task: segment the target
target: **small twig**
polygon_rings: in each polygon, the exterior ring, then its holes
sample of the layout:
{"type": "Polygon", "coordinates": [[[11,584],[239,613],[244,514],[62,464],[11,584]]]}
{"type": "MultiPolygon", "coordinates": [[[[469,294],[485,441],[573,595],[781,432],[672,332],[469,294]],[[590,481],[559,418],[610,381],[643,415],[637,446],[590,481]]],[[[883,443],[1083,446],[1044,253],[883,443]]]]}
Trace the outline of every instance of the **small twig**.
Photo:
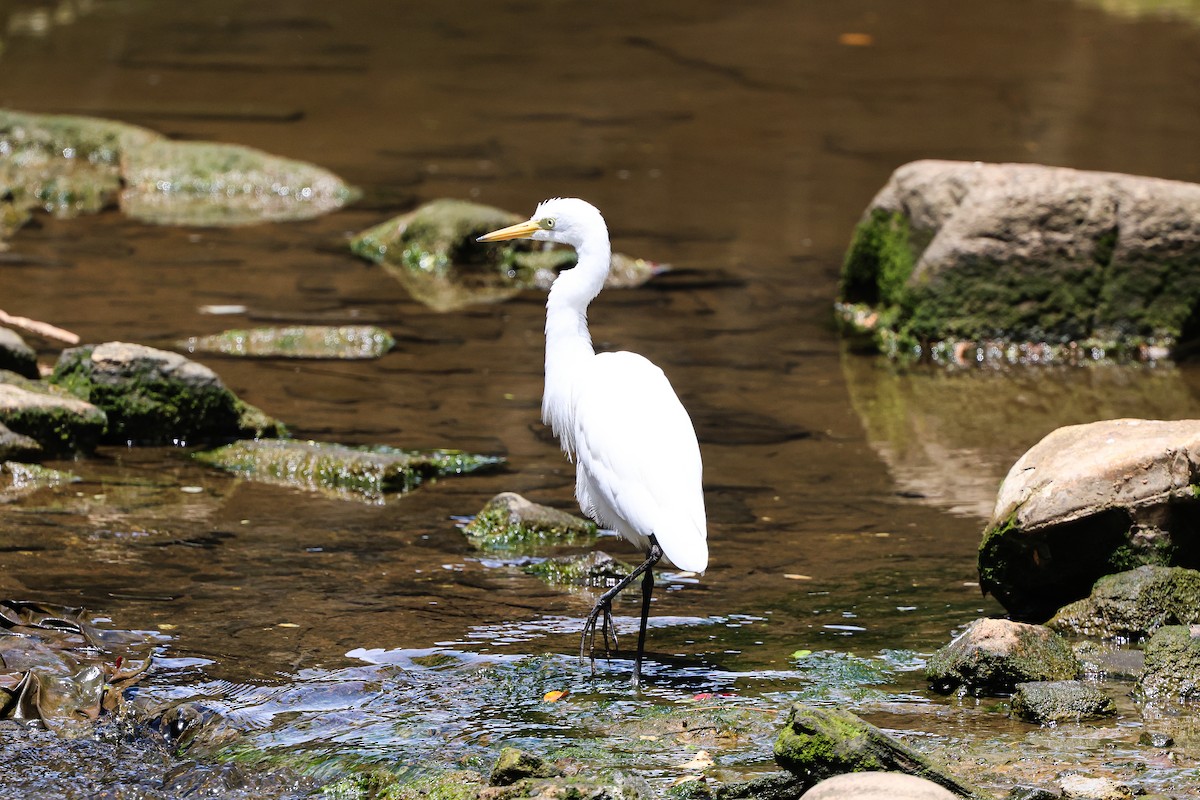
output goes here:
{"type": "Polygon", "coordinates": [[[65,342],[72,345],[80,343],[80,337],[74,333],[46,323],[24,317],[14,316],[0,310],[0,323],[9,325],[49,338],[65,342]]]}

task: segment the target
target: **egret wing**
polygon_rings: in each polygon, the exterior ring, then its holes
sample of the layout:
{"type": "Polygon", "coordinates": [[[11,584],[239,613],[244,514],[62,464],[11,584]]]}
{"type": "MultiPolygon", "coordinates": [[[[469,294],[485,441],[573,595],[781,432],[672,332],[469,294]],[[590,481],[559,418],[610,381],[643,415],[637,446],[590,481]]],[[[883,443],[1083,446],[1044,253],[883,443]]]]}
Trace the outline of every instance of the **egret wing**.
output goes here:
{"type": "Polygon", "coordinates": [[[575,432],[581,503],[585,498],[601,522],[611,526],[636,542],[644,544],[647,536],[654,535],[670,561],[680,568],[702,573],[707,566],[706,518],[703,499],[701,457],[692,422],[663,372],[648,360],[635,354],[622,352],[596,355],[593,375],[576,396],[575,432]]]}

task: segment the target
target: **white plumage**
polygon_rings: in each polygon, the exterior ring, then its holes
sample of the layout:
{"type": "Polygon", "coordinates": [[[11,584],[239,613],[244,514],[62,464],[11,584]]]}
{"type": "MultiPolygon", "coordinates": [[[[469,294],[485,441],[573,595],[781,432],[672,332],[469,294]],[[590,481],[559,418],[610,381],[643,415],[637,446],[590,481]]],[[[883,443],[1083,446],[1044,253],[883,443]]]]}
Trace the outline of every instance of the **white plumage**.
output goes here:
{"type": "Polygon", "coordinates": [[[582,511],[603,527],[614,529],[645,552],[648,559],[626,579],[600,597],[585,626],[584,643],[593,635],[599,617],[606,648],[611,627],[611,599],[639,574],[643,574],[643,611],[633,681],[639,678],[654,565],[662,555],[680,569],[700,573],[708,566],[707,528],[703,497],[701,456],[692,422],[662,370],[644,357],[628,352],[595,354],[588,331],[586,309],[604,285],[612,257],[607,228],[597,208],[576,198],[557,198],[540,203],[530,220],[483,236],[480,241],[526,238],[564,243],[577,249],[577,266],[558,274],[547,301],[545,383],[542,414],[577,467],[576,495],[582,511]]]}

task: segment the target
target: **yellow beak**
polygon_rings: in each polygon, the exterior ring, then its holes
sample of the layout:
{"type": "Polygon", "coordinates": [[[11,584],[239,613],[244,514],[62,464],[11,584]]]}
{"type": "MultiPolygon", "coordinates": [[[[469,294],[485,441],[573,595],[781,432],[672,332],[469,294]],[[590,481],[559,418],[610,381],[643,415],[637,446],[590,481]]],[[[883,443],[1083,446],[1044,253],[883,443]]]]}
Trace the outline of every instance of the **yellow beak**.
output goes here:
{"type": "Polygon", "coordinates": [[[532,238],[533,233],[541,229],[539,225],[535,220],[530,220],[485,234],[477,239],[478,242],[488,242],[508,240],[520,238],[532,238]]]}

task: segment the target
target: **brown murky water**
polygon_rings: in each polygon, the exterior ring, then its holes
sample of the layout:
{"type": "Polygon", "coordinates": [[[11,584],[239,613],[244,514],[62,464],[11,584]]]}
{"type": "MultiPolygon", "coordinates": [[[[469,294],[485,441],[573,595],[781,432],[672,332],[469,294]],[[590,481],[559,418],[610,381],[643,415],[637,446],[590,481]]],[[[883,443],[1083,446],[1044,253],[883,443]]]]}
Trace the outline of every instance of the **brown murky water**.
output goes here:
{"type": "MultiPolygon", "coordinates": [[[[163,696],[192,680],[264,685],[328,675],[439,646],[460,654],[570,654],[591,599],[552,590],[513,567],[478,557],[453,524],[502,489],[571,509],[573,473],[540,423],[542,295],[445,315],[425,310],[381,271],[348,255],[346,236],[435,197],[469,198],[527,214],[545,196],[581,195],[604,210],[618,250],[674,264],[675,272],[641,290],[604,293],[590,312],[597,346],[638,350],[664,367],[696,421],[705,458],[713,566],[700,582],[657,597],[651,673],[668,685],[676,668],[697,686],[738,684],[738,673],[768,675],[773,692],[793,650],[934,650],[956,626],[1001,609],[974,586],[977,540],[998,481],[1016,456],[1058,425],[1112,416],[1191,417],[1198,412],[1194,369],[901,375],[841,350],[829,314],[842,252],[859,213],[896,165],[922,157],[1028,161],[1200,181],[1200,27],[1193,18],[1109,14],[1087,2],[785,2],[545,3],[85,2],[0,2],[0,107],[115,117],[179,137],[231,141],[318,163],[365,189],[363,203],[315,222],[218,231],[147,227],[110,213],[69,221],[42,218],[20,232],[3,258],[4,309],[74,329],[89,343],[120,339],[160,346],[248,322],[372,322],[392,330],[400,345],[381,361],[362,363],[205,360],[235,391],[308,438],[412,447],[444,446],[507,455],[507,472],[436,483],[384,506],[354,505],[241,482],[194,466],[180,450],[113,450],[70,466],[84,482],[0,511],[0,595],[85,606],[125,627],[169,633],[163,656],[180,660],[155,679],[163,696]],[[245,304],[242,316],[203,315],[202,305],[245,304]]],[[[368,733],[344,746],[356,758],[387,737],[368,733]]],[[[949,712],[964,730],[997,723],[949,712]]],[[[946,726],[909,713],[899,728],[946,726]]],[[[561,666],[561,682],[586,682],[586,671],[561,666]]],[[[306,740],[284,724],[281,742],[306,740]]]]}

